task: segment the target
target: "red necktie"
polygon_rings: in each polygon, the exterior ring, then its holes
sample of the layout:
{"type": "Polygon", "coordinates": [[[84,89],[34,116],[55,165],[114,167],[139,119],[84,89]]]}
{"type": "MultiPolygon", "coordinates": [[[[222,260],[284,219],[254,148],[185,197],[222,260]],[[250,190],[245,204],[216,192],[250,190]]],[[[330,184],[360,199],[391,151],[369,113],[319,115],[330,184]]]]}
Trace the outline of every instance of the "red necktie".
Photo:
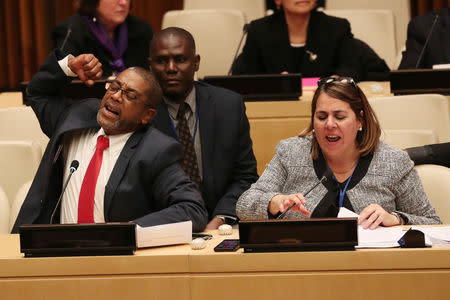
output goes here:
{"type": "Polygon", "coordinates": [[[94,215],[93,217],[95,191],[97,180],[101,167],[103,156],[103,151],[109,147],[109,139],[103,136],[98,136],[96,150],[90,162],[84,177],[81,188],[80,193],[78,207],[78,223],[94,223],[94,215]]]}

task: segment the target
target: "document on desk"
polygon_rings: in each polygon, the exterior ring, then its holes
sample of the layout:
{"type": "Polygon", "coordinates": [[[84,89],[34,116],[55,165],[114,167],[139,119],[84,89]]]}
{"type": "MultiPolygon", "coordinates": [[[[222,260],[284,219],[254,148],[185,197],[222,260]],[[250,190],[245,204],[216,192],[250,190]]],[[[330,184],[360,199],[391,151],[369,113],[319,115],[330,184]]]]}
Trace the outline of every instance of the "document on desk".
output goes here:
{"type": "MultiPolygon", "coordinates": [[[[398,241],[404,233],[401,227],[382,227],[380,226],[373,230],[363,228],[363,224],[358,226],[358,245],[354,248],[386,248],[399,247],[398,241]]],[[[359,215],[343,207],[342,207],[338,214],[338,218],[349,217],[359,217],[359,215]]]]}
{"type": "Polygon", "coordinates": [[[449,246],[450,246],[450,226],[425,227],[413,226],[412,225],[411,229],[418,230],[424,233],[425,235],[425,243],[429,245],[435,246],[437,245],[444,246],[442,245],[449,246]]]}
{"type": "Polygon", "coordinates": [[[192,221],[188,221],[182,222],[160,225],[147,227],[136,226],[136,231],[137,247],[139,248],[159,246],[190,243],[192,239],[192,221]]]}

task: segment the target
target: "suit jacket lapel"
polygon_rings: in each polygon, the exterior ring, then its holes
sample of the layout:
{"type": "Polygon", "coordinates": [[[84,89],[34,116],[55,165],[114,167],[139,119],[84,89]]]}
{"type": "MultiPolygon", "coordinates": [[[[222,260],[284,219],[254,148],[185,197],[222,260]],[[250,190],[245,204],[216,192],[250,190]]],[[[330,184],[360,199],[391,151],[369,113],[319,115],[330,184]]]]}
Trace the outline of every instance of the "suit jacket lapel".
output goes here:
{"type": "Polygon", "coordinates": [[[145,134],[145,130],[140,130],[133,133],[128,140],[124,146],[112,171],[110,177],[106,186],[105,185],[104,206],[104,213],[105,221],[109,221],[109,211],[111,204],[113,196],[123,176],[128,165],[130,160],[134,153],[138,144],[145,134]]]}
{"type": "MultiPolygon", "coordinates": [[[[206,88],[196,82],[196,102],[198,106],[199,112],[199,126],[202,156],[203,181],[212,181],[213,177],[212,168],[213,157],[215,141],[214,137],[215,125],[214,118],[215,120],[215,103],[213,98],[209,94],[206,88]]],[[[210,186],[212,185],[206,184],[203,186],[210,186]]]]}

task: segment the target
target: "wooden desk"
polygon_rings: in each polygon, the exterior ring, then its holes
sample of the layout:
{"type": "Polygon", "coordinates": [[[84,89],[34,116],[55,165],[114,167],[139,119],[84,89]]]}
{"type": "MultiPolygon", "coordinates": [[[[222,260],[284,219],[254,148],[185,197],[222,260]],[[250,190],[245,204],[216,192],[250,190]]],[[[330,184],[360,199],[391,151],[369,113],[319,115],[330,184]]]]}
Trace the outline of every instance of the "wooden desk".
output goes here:
{"type": "Polygon", "coordinates": [[[205,299],[306,299],[446,299],[450,293],[450,248],[412,249],[372,249],[337,252],[303,252],[246,254],[241,251],[229,253],[214,253],[212,248],[224,238],[214,233],[214,237],[205,249],[194,251],[187,245],[138,250],[134,256],[43,258],[23,258],[19,251],[18,235],[0,235],[0,290],[2,299],[97,299],[205,299]]]}

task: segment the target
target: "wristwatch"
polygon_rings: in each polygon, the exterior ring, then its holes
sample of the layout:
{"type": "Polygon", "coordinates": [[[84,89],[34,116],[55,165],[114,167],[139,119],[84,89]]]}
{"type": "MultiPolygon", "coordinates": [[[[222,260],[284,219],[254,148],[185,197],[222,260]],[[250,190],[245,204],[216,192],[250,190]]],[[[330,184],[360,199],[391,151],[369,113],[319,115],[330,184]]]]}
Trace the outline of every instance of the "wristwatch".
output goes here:
{"type": "Polygon", "coordinates": [[[405,225],[405,220],[403,219],[401,215],[396,212],[391,212],[391,214],[397,217],[399,224],[400,225],[405,225]]]}

